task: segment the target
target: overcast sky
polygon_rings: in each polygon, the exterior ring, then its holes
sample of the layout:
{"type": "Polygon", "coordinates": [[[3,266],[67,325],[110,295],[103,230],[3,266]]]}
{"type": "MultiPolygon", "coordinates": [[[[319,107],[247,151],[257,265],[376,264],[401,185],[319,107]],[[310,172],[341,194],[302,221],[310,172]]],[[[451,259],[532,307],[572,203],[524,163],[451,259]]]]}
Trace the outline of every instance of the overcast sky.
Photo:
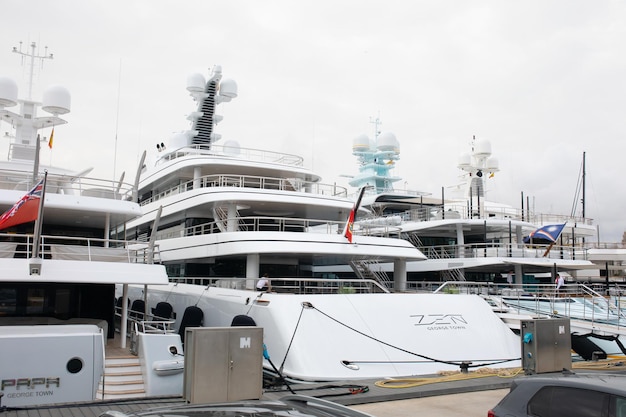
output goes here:
{"type": "MultiPolygon", "coordinates": [[[[363,133],[373,137],[372,119],[380,116],[382,132],[393,132],[400,143],[401,155],[394,173],[404,179],[395,186],[441,195],[441,188],[459,183],[458,156],[469,151],[472,136],[489,141],[501,170],[489,182],[488,198],[520,207],[522,191],[537,212],[570,214],[574,205],[583,156],[586,151],[587,179],[586,215],[599,225],[601,242],[620,242],[626,227],[626,188],[624,184],[626,155],[626,3],[619,1],[496,1],[316,0],[312,1],[112,0],[3,0],[1,13],[0,74],[17,80],[21,97],[26,97],[26,68],[11,50],[21,42],[23,51],[33,40],[53,54],[35,79],[34,98],[40,98],[44,87],[61,83],[72,94],[72,111],[64,117],[69,123],[55,129],[54,149],[42,151],[42,161],[82,169],[94,166],[93,175],[119,178],[123,170],[131,183],[141,153],[189,126],[185,116],[196,108],[185,90],[187,75],[221,65],[224,77],[236,80],[240,97],[217,108],[224,118],[215,131],[243,146],[298,154],[328,183],[348,184],[345,176],[357,173],[356,159],[352,155],[352,139],[363,133]]],[[[0,152],[6,155],[7,141],[0,143],[0,152]]],[[[583,206],[578,202],[575,212],[580,215],[583,206]]]]}

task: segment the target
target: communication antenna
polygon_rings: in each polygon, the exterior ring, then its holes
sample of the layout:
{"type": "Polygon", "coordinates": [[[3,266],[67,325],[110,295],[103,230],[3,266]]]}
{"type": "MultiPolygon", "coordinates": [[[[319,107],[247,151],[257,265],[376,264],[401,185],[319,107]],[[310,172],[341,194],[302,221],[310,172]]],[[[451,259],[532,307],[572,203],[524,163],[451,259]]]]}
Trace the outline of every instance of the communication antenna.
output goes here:
{"type": "Polygon", "coordinates": [[[381,127],[382,123],[380,119],[380,111],[378,115],[375,119],[372,119],[372,117],[370,117],[370,123],[374,124],[375,131],[374,134],[374,141],[376,142],[377,139],[381,132],[380,129],[380,125],[381,127]]]}
{"type": "Polygon", "coordinates": [[[20,40],[19,45],[19,50],[17,47],[13,47],[13,52],[18,54],[22,56],[22,65],[24,65],[24,58],[30,58],[30,67],[28,89],[28,100],[32,100],[32,94],[33,78],[35,70],[35,59],[39,59],[41,68],[43,68],[43,63],[45,59],[53,59],[53,53],[48,54],[48,46],[45,47],[43,56],[36,53],[36,42],[32,42],[30,45],[31,52],[22,52],[22,46],[23,44],[20,40]]]}

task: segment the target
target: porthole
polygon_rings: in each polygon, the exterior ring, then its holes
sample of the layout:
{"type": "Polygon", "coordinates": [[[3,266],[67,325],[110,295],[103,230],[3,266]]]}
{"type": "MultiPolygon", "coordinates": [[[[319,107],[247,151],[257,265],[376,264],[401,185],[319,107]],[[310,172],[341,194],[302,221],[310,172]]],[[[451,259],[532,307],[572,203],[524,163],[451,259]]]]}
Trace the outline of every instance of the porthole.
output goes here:
{"type": "Polygon", "coordinates": [[[81,371],[84,365],[82,360],[79,358],[77,358],[76,357],[69,360],[66,367],[68,371],[72,374],[75,374],[81,371]]]}

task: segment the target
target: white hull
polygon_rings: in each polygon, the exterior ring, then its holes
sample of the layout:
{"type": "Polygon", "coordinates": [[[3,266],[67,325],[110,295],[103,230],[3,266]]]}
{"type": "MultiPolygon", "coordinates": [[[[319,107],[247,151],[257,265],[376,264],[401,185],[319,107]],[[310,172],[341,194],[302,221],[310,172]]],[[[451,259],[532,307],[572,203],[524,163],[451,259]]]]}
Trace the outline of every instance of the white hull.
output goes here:
{"type": "MultiPolygon", "coordinates": [[[[473,366],[494,364],[495,368],[519,366],[520,346],[519,338],[492,312],[490,306],[480,297],[472,295],[420,294],[311,294],[301,295],[257,292],[246,290],[178,284],[171,284],[166,288],[152,285],[148,290],[148,306],[166,300],[174,306],[178,327],[186,306],[196,305],[204,311],[204,327],[230,326],[233,316],[244,314],[249,315],[264,329],[264,338],[272,363],[288,377],[308,381],[323,381],[368,378],[380,378],[430,374],[446,370],[460,370],[460,362],[468,362],[473,366]],[[311,305],[315,308],[307,308],[302,305],[311,305]]],[[[143,287],[130,287],[130,298],[141,298],[143,287]]]]}

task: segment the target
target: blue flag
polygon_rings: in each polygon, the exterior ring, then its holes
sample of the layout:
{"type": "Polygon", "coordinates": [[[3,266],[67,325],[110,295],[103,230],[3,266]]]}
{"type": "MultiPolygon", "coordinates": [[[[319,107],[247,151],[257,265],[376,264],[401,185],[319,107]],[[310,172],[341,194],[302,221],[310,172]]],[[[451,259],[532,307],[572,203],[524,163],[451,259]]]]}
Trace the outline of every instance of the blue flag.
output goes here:
{"type": "Polygon", "coordinates": [[[526,237],[524,237],[524,242],[529,243],[532,241],[539,243],[547,241],[554,243],[556,242],[563,230],[566,224],[562,224],[550,225],[543,226],[536,230],[532,232],[526,237]]]}

